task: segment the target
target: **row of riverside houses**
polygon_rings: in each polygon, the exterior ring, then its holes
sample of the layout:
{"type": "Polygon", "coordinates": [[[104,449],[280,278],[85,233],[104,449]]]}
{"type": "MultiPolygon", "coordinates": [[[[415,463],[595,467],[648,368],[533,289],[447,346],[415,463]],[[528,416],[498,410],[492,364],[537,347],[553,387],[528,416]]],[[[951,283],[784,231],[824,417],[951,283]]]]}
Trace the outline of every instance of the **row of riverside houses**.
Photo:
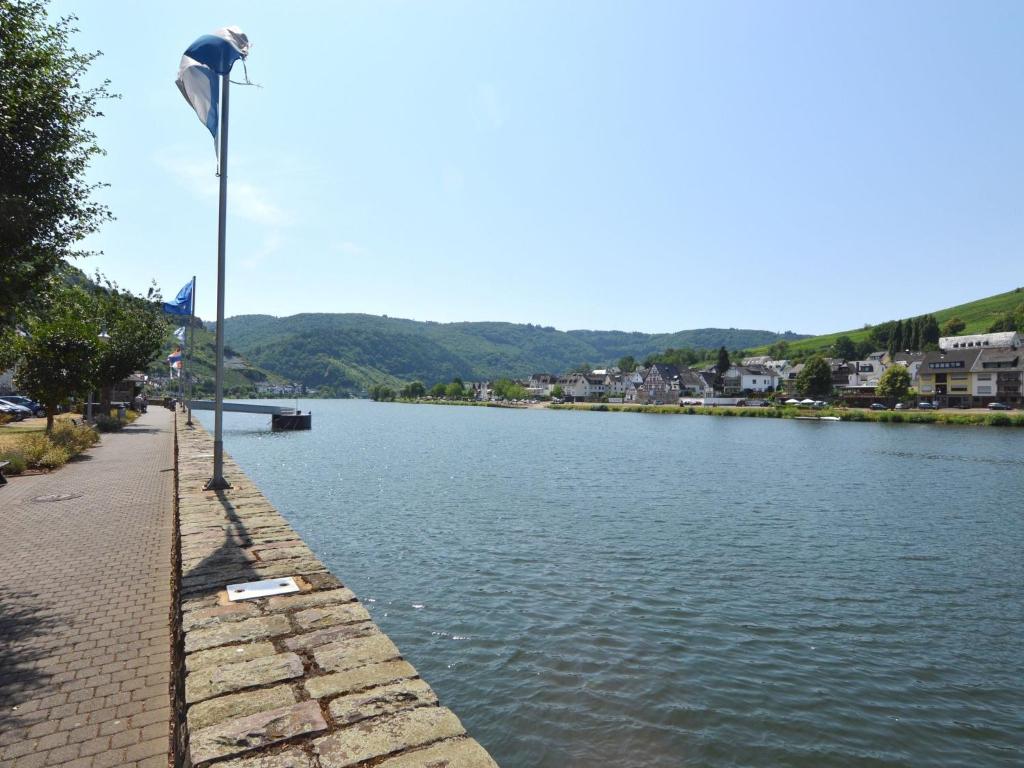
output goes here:
{"type": "Polygon", "coordinates": [[[592,401],[607,398],[614,401],[643,404],[677,404],[684,399],[704,399],[718,396],[735,397],[774,392],[780,386],[781,374],[766,365],[748,364],[731,366],[722,377],[721,386],[716,388],[717,373],[712,369],[697,370],[661,363],[654,363],[649,368],[640,367],[632,372],[623,372],[616,368],[594,370],[590,374],[576,373],[560,376],[543,373],[533,374],[525,386],[533,396],[550,396],[556,387],[560,388],[566,401],[592,401]]]}
{"type": "MultiPolygon", "coordinates": [[[[940,338],[938,351],[907,351],[893,355],[883,351],[874,352],[862,360],[829,359],[836,397],[851,405],[865,405],[877,399],[876,388],[884,372],[893,365],[901,365],[908,369],[912,386],[920,396],[942,407],[983,407],[995,401],[1015,406],[1024,405],[1024,352],[1020,335],[1015,331],[940,338]]],[[[549,396],[559,386],[566,401],[595,401],[605,398],[643,404],[675,404],[691,398],[748,397],[777,392],[795,396],[797,380],[805,364],[762,356],[743,359],[741,364],[731,366],[721,378],[720,387],[716,387],[716,375],[713,369],[693,370],[660,363],[628,373],[612,368],[561,376],[544,373],[533,374],[524,384],[532,396],[549,396]]]]}

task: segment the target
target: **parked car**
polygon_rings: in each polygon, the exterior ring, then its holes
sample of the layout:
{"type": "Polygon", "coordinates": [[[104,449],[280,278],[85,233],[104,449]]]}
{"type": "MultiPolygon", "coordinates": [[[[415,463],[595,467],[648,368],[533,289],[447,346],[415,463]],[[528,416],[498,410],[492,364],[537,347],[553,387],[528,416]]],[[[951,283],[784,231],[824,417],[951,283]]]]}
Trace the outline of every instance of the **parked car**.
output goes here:
{"type": "Polygon", "coordinates": [[[907,407],[904,403],[900,402],[902,403],[898,403],[894,406],[895,410],[903,410],[907,407]]]}
{"type": "Polygon", "coordinates": [[[0,404],[14,408],[20,415],[19,420],[25,418],[30,417],[34,414],[31,409],[25,406],[10,400],[5,397],[0,399],[0,404]]]}
{"type": "Polygon", "coordinates": [[[23,420],[26,416],[25,410],[15,405],[0,402],[0,413],[10,417],[17,421],[23,420]]]}
{"type": "Polygon", "coordinates": [[[38,402],[28,397],[17,395],[6,395],[1,399],[28,408],[35,417],[44,417],[46,414],[45,408],[38,402]]]}
{"type": "Polygon", "coordinates": [[[1006,404],[998,402],[993,402],[988,405],[988,409],[1002,411],[1011,410],[1010,406],[1006,404]]]}
{"type": "Polygon", "coordinates": [[[938,407],[935,403],[926,401],[918,402],[918,408],[924,410],[938,410],[938,407]]]}
{"type": "Polygon", "coordinates": [[[872,403],[869,407],[870,410],[876,411],[880,411],[889,410],[888,406],[881,403],[872,403]]]}

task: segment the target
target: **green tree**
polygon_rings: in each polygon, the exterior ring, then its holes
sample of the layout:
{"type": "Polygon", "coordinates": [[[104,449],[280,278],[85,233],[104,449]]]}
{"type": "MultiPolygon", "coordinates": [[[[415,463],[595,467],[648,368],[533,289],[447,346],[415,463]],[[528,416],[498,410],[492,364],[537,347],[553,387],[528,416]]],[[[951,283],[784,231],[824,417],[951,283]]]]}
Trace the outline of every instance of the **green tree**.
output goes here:
{"type": "Polygon", "coordinates": [[[630,373],[635,371],[637,365],[634,356],[628,355],[619,359],[617,366],[622,372],[630,373]]]}
{"type": "Polygon", "coordinates": [[[924,317],[921,330],[920,345],[921,349],[936,349],[940,336],[940,330],[936,318],[930,314],[924,317]]]}
{"type": "Polygon", "coordinates": [[[426,393],[424,385],[418,381],[413,381],[402,388],[400,392],[401,397],[408,399],[417,399],[423,397],[426,393]]]}
{"type": "Polygon", "coordinates": [[[789,352],[789,344],[786,340],[781,340],[772,344],[769,349],[769,353],[772,358],[778,360],[782,360],[787,359],[789,352]]]}
{"type": "Polygon", "coordinates": [[[1024,332],[1024,302],[1012,310],[1006,312],[1001,315],[992,323],[988,329],[989,333],[1013,331],[1024,332]]]}
{"type": "Polygon", "coordinates": [[[564,390],[562,386],[556,384],[551,390],[551,397],[561,399],[564,397],[564,390]]]}
{"type": "Polygon", "coordinates": [[[906,398],[911,382],[909,371],[903,365],[895,364],[889,367],[882,375],[876,388],[876,393],[879,397],[887,399],[894,403],[906,398]]]}
{"type": "Polygon", "coordinates": [[[95,380],[100,341],[95,323],[82,308],[88,303],[88,297],[79,289],[64,289],[51,296],[45,314],[35,316],[26,322],[27,335],[18,341],[17,386],[44,406],[47,413],[46,432],[52,431],[54,417],[60,404],[72,397],[86,393],[95,380]]]}
{"type": "Polygon", "coordinates": [[[896,325],[895,321],[888,321],[871,327],[869,333],[869,338],[872,343],[872,349],[875,350],[881,348],[888,348],[892,336],[896,325]]]}
{"type": "Polygon", "coordinates": [[[806,362],[797,378],[796,387],[798,393],[805,397],[818,399],[827,396],[832,392],[831,368],[827,360],[823,356],[817,355],[806,362]]]}
{"type": "MultiPolygon", "coordinates": [[[[111,217],[107,207],[93,199],[93,193],[103,185],[85,179],[91,158],[103,153],[87,125],[100,114],[99,101],[110,97],[107,81],[88,89],[81,82],[98,53],[79,53],[70,45],[73,17],[50,23],[43,3],[36,0],[0,0],[0,253],[3,257],[3,274],[0,278],[0,327],[10,327],[38,302],[47,278],[58,270],[64,259],[80,254],[74,246],[111,217]]],[[[46,327],[55,334],[59,324],[46,327]]]]}
{"type": "Polygon", "coordinates": [[[942,335],[947,336],[955,336],[962,332],[966,327],[966,322],[956,315],[947,321],[942,327],[942,335]]]}
{"type": "Polygon", "coordinates": [[[714,385],[714,390],[720,390],[723,388],[724,376],[731,366],[729,354],[725,347],[723,346],[718,350],[716,363],[714,367],[715,372],[714,385]]]}
{"type": "Polygon", "coordinates": [[[904,349],[904,340],[903,325],[902,321],[897,321],[891,334],[887,346],[890,357],[891,358],[904,349]]]}
{"type": "Polygon", "coordinates": [[[922,324],[921,317],[908,321],[905,330],[905,348],[912,351],[920,349],[920,333],[922,324]]]}
{"type": "Polygon", "coordinates": [[[392,401],[395,399],[395,393],[393,389],[383,384],[375,384],[369,390],[369,395],[372,400],[381,402],[392,401]]]}
{"type": "Polygon", "coordinates": [[[159,292],[152,288],[144,298],[118,288],[117,284],[97,275],[97,283],[105,283],[91,295],[89,302],[91,313],[100,333],[104,333],[105,342],[99,345],[93,381],[101,391],[104,408],[109,409],[111,387],[137,371],[144,371],[159,354],[164,338],[166,325],[163,318],[159,292]]]}
{"type": "Polygon", "coordinates": [[[731,363],[729,353],[723,345],[718,351],[715,369],[719,376],[724,375],[727,370],[731,367],[731,363]]]}
{"type": "Polygon", "coordinates": [[[460,380],[457,379],[448,384],[445,390],[445,396],[449,399],[455,400],[458,399],[463,399],[465,395],[464,387],[460,380]]]}
{"type": "Polygon", "coordinates": [[[519,400],[527,398],[529,395],[528,391],[521,385],[506,378],[495,381],[490,388],[496,397],[511,400],[519,400]]]}
{"type": "Polygon", "coordinates": [[[870,339],[859,341],[856,345],[856,352],[855,359],[860,360],[866,359],[868,355],[875,351],[875,346],[870,339]]]}
{"type": "Polygon", "coordinates": [[[832,347],[832,356],[839,359],[846,360],[851,360],[856,359],[857,352],[854,344],[848,335],[842,335],[836,339],[832,347]]]}
{"type": "Polygon", "coordinates": [[[430,396],[436,398],[441,398],[445,396],[446,390],[446,384],[438,382],[432,387],[429,392],[430,396]]]}

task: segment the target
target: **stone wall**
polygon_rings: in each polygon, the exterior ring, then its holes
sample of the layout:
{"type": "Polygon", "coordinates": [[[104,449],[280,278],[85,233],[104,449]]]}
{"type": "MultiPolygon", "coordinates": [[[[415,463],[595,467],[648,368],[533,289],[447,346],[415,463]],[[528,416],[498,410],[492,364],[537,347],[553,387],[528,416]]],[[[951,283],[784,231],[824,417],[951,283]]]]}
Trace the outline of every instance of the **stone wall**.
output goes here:
{"type": "Polygon", "coordinates": [[[179,417],[177,478],[181,568],[179,587],[183,641],[184,708],[188,747],[181,764],[230,768],[340,768],[371,765],[380,768],[480,768],[497,766],[487,752],[467,735],[456,714],[440,705],[434,692],[375,623],[354,594],[332,575],[235,463],[225,455],[225,476],[233,488],[217,493],[202,490],[212,468],[212,439],[201,426],[186,427],[179,417]],[[302,592],[234,603],[227,600],[226,584],[293,575],[302,592]]]}

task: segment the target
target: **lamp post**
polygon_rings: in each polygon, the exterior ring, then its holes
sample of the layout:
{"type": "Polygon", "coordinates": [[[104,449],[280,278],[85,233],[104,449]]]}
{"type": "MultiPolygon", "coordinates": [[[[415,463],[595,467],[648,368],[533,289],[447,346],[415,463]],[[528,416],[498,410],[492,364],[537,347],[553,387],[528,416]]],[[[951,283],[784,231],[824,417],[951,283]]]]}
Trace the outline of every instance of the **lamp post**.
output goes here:
{"type": "MultiPolygon", "coordinates": [[[[90,389],[87,407],[86,420],[89,424],[93,424],[93,410],[94,390],[90,389]]],[[[98,340],[104,343],[109,342],[110,336],[104,328],[98,335],[98,340]]]]}

